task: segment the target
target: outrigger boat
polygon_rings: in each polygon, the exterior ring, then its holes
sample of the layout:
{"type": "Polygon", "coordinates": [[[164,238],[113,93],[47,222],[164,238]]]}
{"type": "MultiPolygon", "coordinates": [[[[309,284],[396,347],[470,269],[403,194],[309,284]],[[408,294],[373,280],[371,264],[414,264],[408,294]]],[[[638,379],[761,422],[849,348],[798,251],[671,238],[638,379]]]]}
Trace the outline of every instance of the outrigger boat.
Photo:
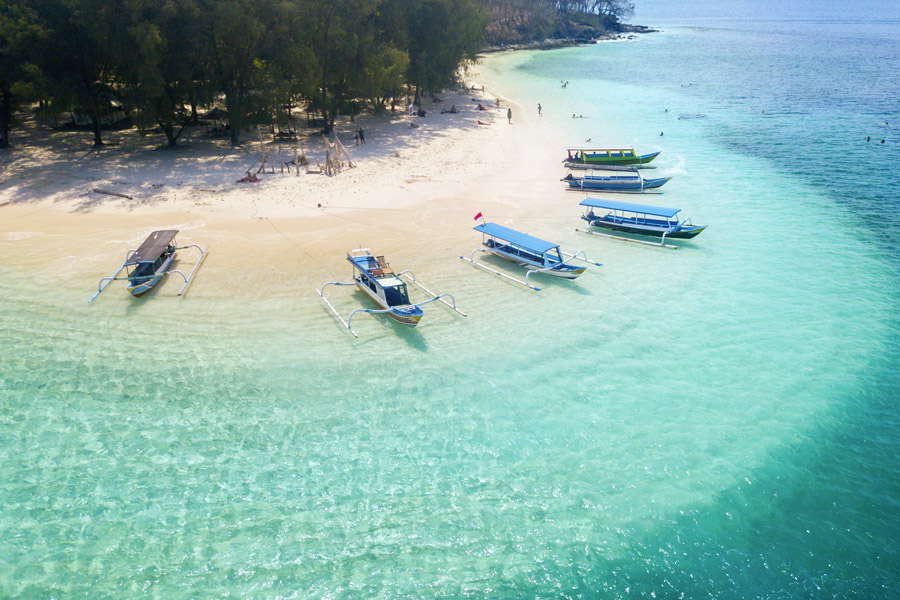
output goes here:
{"type": "Polygon", "coordinates": [[[586,207],[585,213],[582,217],[590,226],[633,234],[658,237],[662,238],[659,244],[578,229],[576,230],[586,233],[630,241],[676,248],[678,246],[666,245],[666,238],[691,239],[706,229],[707,225],[694,225],[688,220],[679,220],[678,215],[681,209],[661,207],[594,198],[587,198],[579,204],[586,207]]]}
{"type": "Polygon", "coordinates": [[[483,234],[483,244],[486,249],[475,248],[468,259],[462,255],[460,258],[488,271],[537,291],[542,289],[529,283],[529,277],[534,273],[542,273],[567,279],[575,279],[585,271],[586,267],[571,265],[568,261],[579,260],[597,266],[602,264],[588,260],[582,251],[572,254],[561,251],[559,245],[494,223],[484,222],[473,228],[483,234]],[[524,281],[512,277],[474,260],[475,252],[489,253],[504,258],[524,267],[528,270],[524,281]],[[564,256],[570,257],[564,260],[564,256]]]}
{"type": "Polygon", "coordinates": [[[585,191],[598,191],[628,193],[642,193],[648,190],[659,188],[669,181],[671,177],[644,179],[640,173],[635,169],[630,172],[615,171],[605,174],[592,169],[582,176],[575,176],[570,173],[560,180],[568,183],[568,190],[585,191]]]}
{"type": "Polygon", "coordinates": [[[660,151],[643,155],[637,155],[632,147],[608,147],[602,148],[576,147],[567,149],[567,157],[562,162],[601,165],[645,165],[659,155],[660,151]]]}
{"type": "Polygon", "coordinates": [[[368,248],[353,249],[346,255],[353,268],[352,282],[328,282],[316,291],[325,304],[354,337],[359,336],[352,328],[352,317],[359,312],[371,314],[385,314],[399,323],[411,327],[417,326],[424,314],[421,307],[432,302],[439,301],[461,315],[467,315],[456,307],[455,300],[451,294],[434,294],[417,280],[413,272],[408,270],[396,274],[382,256],[374,256],[368,248]],[[382,308],[380,309],[355,309],[345,321],[324,295],[325,290],[329,285],[342,286],[355,286],[366,294],[382,308]],[[410,301],[404,276],[412,283],[432,297],[427,300],[416,304],[410,301]],[[444,299],[449,298],[450,302],[444,299]]]}
{"type": "Polygon", "coordinates": [[[179,274],[185,281],[177,295],[182,296],[197,270],[207,254],[209,247],[203,248],[196,244],[178,247],[175,240],[178,230],[160,230],[152,232],[136,250],[130,250],[127,255],[127,259],[112,276],[102,278],[98,284],[98,290],[88,302],[93,302],[113,280],[128,280],[126,290],[137,298],[155,286],[164,275],[179,274]],[[189,274],[186,277],[182,271],[170,269],[177,250],[193,248],[200,250],[200,257],[189,274]],[[124,269],[127,273],[125,277],[118,276],[124,269]]]}

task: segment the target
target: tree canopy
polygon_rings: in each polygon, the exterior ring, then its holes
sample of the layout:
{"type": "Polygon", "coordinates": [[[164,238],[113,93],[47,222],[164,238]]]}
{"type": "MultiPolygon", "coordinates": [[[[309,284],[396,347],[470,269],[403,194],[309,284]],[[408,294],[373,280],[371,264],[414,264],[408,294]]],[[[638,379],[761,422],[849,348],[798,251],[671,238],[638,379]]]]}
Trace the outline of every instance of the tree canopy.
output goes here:
{"type": "Polygon", "coordinates": [[[325,131],[332,129],[337,116],[363,110],[382,111],[389,100],[410,91],[418,98],[425,93],[436,93],[456,82],[462,66],[484,47],[486,31],[496,30],[497,23],[517,22],[537,33],[576,14],[616,18],[629,11],[629,0],[235,0],[5,0],[0,3],[0,147],[7,146],[14,113],[24,103],[38,100],[55,113],[73,112],[89,120],[95,146],[103,145],[103,121],[112,110],[125,112],[143,133],[159,130],[174,147],[184,126],[198,121],[198,109],[220,106],[227,116],[232,144],[239,144],[241,131],[256,124],[282,122],[292,107],[302,106],[319,114],[325,131]]]}

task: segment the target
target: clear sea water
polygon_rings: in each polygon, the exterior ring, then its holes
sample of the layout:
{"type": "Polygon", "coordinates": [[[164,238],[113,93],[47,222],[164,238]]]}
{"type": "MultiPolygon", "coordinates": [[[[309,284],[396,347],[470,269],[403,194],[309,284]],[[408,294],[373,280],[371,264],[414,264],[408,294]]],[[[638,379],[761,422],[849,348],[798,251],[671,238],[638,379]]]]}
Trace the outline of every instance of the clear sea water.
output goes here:
{"type": "MultiPolygon", "coordinates": [[[[900,595],[900,373],[898,202],[892,178],[900,147],[900,15],[892,5],[721,3],[685,7],[643,2],[634,21],[664,28],[632,42],[490,57],[481,68],[520,106],[544,105],[543,122],[580,142],[589,139],[663,150],[654,172],[675,177],[652,202],[677,206],[710,229],[675,252],[580,235],[576,198],[559,191],[560,218],[522,220],[523,227],[597,256],[606,265],[571,284],[550,282],[540,294],[508,286],[453,259],[466,249],[448,249],[446,261],[412,265],[436,287],[452,289],[469,318],[428,306],[424,324],[411,332],[368,317],[353,321],[363,336],[357,342],[338,329],[310,290],[262,294],[239,284],[233,294],[205,295],[201,286],[183,298],[161,293],[132,303],[114,295],[88,308],[83,281],[64,274],[69,257],[38,271],[0,258],[0,597],[47,598],[347,598],[466,597],[479,598],[888,598],[900,595]]],[[[4,254],[29,259],[28,236],[7,236],[4,254]]],[[[361,302],[350,294],[338,303],[345,311],[361,302]]]]}

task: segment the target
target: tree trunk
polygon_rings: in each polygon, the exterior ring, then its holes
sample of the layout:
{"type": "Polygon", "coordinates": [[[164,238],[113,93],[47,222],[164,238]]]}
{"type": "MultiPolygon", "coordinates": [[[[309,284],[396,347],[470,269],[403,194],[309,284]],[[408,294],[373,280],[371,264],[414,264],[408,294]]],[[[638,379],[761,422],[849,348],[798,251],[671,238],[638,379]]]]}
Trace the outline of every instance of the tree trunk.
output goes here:
{"type": "Polygon", "coordinates": [[[104,145],[102,140],[100,123],[100,119],[97,115],[91,114],[92,127],[94,136],[94,148],[101,147],[104,145]]]}
{"type": "Polygon", "coordinates": [[[193,94],[189,94],[189,100],[191,111],[189,119],[189,123],[195,126],[199,124],[199,118],[197,110],[197,104],[193,94]]]}
{"type": "Polygon", "coordinates": [[[333,130],[335,117],[334,111],[329,111],[328,104],[328,95],[323,83],[322,92],[322,113],[324,124],[323,129],[323,133],[328,134],[333,130]]]}
{"type": "Polygon", "coordinates": [[[230,129],[230,142],[233,148],[240,145],[240,141],[239,137],[242,120],[236,107],[236,102],[234,97],[235,91],[226,89],[225,94],[226,109],[228,113],[228,121],[230,129]]]}
{"type": "Polygon", "coordinates": [[[9,133],[12,116],[12,105],[11,90],[6,86],[0,89],[0,148],[9,148],[9,133]]]}
{"type": "Polygon", "coordinates": [[[169,149],[177,146],[177,141],[178,135],[174,133],[174,128],[172,124],[164,124],[158,120],[157,121],[160,127],[166,136],[169,149]]]}

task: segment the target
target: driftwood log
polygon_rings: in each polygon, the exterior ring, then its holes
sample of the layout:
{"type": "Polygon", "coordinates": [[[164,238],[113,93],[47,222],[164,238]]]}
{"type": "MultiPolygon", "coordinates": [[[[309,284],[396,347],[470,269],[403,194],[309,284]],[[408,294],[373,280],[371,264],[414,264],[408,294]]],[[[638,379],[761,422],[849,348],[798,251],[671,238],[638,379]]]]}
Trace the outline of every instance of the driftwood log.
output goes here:
{"type": "Polygon", "coordinates": [[[112,191],[105,190],[97,188],[91,190],[95,193],[114,196],[125,198],[133,201],[133,197],[129,195],[112,191]]]}

